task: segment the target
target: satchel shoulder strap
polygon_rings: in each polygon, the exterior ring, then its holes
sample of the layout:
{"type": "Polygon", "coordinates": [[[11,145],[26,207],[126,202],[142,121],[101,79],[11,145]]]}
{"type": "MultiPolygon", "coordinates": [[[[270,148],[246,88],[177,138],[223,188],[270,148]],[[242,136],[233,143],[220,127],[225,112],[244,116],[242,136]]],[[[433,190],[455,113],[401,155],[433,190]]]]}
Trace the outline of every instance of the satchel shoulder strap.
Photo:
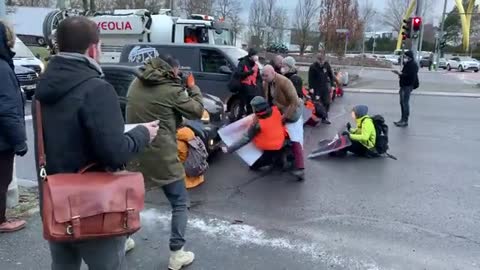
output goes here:
{"type": "Polygon", "coordinates": [[[37,138],[36,140],[37,144],[38,166],[40,170],[40,175],[41,179],[45,179],[47,175],[46,174],[46,157],[44,144],[43,127],[41,103],[36,98],[35,103],[35,112],[36,132],[37,138]]]}

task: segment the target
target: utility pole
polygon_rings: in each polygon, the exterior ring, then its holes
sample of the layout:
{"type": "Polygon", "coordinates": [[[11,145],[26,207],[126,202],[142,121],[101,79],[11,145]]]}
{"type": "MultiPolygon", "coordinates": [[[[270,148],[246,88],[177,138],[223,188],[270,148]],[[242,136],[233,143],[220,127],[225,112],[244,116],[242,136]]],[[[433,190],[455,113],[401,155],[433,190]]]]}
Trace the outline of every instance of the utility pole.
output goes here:
{"type": "MultiPolygon", "coordinates": [[[[418,37],[417,37],[413,39],[412,40],[412,47],[411,49],[415,57],[415,61],[417,62],[417,65],[419,61],[418,52],[418,37]]],[[[416,7],[415,16],[421,16],[422,12],[423,2],[422,0],[416,0],[416,7]]]]}
{"type": "Polygon", "coordinates": [[[435,68],[436,72],[438,69],[438,67],[440,59],[440,45],[444,38],[444,28],[445,20],[447,5],[447,0],[444,0],[444,7],[442,15],[441,27],[439,37],[439,43],[438,41],[439,46],[437,48],[436,62],[437,64],[435,68]]]}
{"type": "Polygon", "coordinates": [[[6,17],[6,9],[5,0],[0,0],[0,17],[1,19],[5,19],[6,17]]]}

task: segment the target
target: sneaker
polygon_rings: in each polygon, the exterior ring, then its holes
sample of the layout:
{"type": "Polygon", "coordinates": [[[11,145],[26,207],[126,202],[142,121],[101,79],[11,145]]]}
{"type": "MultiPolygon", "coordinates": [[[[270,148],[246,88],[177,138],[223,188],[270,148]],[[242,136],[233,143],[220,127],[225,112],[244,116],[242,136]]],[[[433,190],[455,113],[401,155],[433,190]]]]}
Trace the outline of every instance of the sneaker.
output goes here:
{"type": "Polygon", "coordinates": [[[324,124],[330,125],[332,123],[327,119],[323,119],[322,118],[321,123],[324,124]]]}
{"type": "Polygon", "coordinates": [[[304,169],[296,169],[291,172],[291,173],[296,177],[298,181],[303,181],[304,179],[304,169]]]}
{"type": "Polygon", "coordinates": [[[132,239],[134,238],[128,237],[125,243],[125,253],[127,253],[135,248],[135,241],[132,239]]]}
{"type": "Polygon", "coordinates": [[[395,122],[394,124],[398,127],[406,127],[408,126],[408,122],[404,121],[399,121],[401,122],[395,122]]]}
{"type": "Polygon", "coordinates": [[[168,269],[171,270],[179,270],[183,268],[185,266],[192,264],[195,258],[195,256],[193,252],[186,251],[185,252],[183,248],[177,251],[172,251],[170,256],[168,269]]]}
{"type": "Polygon", "coordinates": [[[25,228],[26,224],[27,223],[23,220],[8,220],[1,224],[0,225],[0,233],[6,233],[15,232],[25,228]]]}

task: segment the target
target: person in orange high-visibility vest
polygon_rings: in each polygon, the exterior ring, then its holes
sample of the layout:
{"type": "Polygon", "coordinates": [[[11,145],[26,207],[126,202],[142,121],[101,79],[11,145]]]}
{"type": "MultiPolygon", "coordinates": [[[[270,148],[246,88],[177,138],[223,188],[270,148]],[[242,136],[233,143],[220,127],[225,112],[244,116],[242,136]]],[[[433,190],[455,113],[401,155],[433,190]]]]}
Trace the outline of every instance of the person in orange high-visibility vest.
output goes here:
{"type": "Polygon", "coordinates": [[[266,98],[259,96],[254,97],[250,103],[256,116],[256,119],[239,141],[235,142],[229,147],[224,147],[223,151],[227,153],[231,153],[236,151],[245,145],[251,142],[259,149],[264,151],[263,155],[249,168],[253,170],[258,170],[266,166],[273,165],[281,161],[283,151],[288,134],[282,120],[282,116],[278,108],[275,106],[270,107],[265,99],[266,98]]]}
{"type": "Polygon", "coordinates": [[[259,81],[260,77],[260,73],[258,63],[258,54],[255,49],[251,48],[248,53],[245,57],[239,59],[239,63],[236,74],[240,82],[241,86],[239,93],[241,100],[240,111],[239,115],[242,116],[245,112],[245,106],[247,115],[252,114],[252,109],[249,105],[251,100],[256,96],[260,95],[261,91],[257,85],[257,81],[259,81]]]}

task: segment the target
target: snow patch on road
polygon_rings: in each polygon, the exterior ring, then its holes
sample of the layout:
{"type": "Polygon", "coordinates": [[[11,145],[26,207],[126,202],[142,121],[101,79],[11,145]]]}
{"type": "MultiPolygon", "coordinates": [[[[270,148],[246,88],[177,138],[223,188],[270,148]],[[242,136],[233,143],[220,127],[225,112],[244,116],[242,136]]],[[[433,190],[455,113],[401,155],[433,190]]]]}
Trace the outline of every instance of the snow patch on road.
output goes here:
{"type": "MultiPolygon", "coordinates": [[[[285,238],[269,237],[267,233],[250,225],[242,224],[233,224],[227,221],[214,218],[202,219],[190,216],[188,225],[193,231],[200,232],[212,237],[220,238],[224,241],[230,242],[238,246],[248,246],[253,245],[270,248],[290,251],[305,255],[316,261],[321,261],[327,264],[343,267],[349,269],[381,270],[373,260],[366,261],[350,257],[348,258],[335,255],[323,248],[318,244],[307,243],[298,241],[294,242],[285,238]]],[[[156,209],[148,209],[141,213],[142,222],[143,226],[159,226],[156,224],[160,224],[166,228],[170,228],[170,213],[162,212],[156,209]]]]}

